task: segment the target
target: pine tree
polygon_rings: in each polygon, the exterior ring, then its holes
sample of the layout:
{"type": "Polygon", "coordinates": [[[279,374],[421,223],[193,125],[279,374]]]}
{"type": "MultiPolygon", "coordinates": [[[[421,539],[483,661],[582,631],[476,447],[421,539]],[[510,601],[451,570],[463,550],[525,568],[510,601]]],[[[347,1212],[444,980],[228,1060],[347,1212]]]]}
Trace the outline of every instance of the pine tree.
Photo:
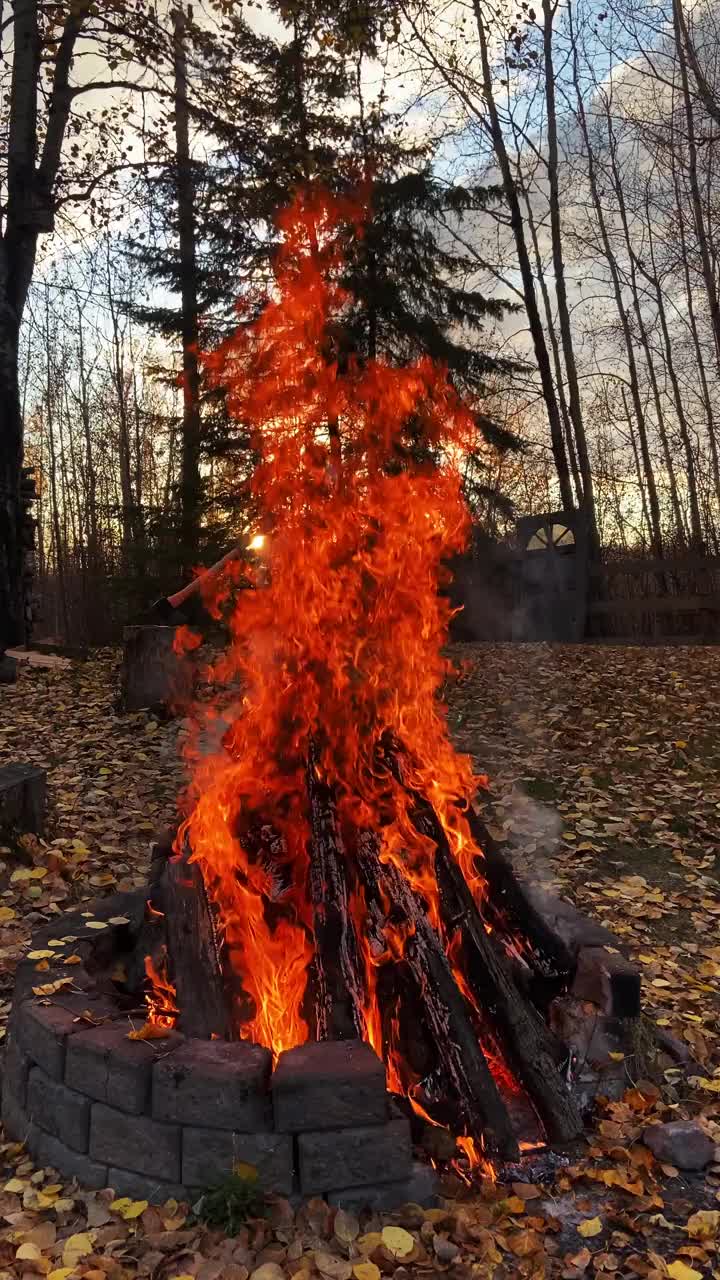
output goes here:
{"type": "MultiPolygon", "coordinates": [[[[353,27],[357,14],[310,0],[270,0],[269,6],[283,25],[280,36],[259,35],[234,11],[215,29],[187,24],[190,111],[205,143],[194,163],[196,218],[198,227],[197,282],[202,344],[211,345],[238,322],[237,299],[247,320],[260,302],[275,241],[274,216],[302,186],[318,182],[339,196],[366,189],[369,218],[362,238],[348,228],[344,284],[353,299],[339,346],[359,358],[378,356],[400,365],[426,355],[445,364],[455,385],[477,408],[478,448],[466,466],[467,496],[475,512],[504,501],[494,490],[486,468],[487,446],[517,448],[518,440],[495,424],[482,408],[489,389],[518,366],[489,356],[485,327],[506,313],[508,305],[465,286],[475,267],[471,257],[460,252],[448,228],[500,199],[499,189],[443,184],[433,171],[432,148],[407,139],[383,101],[367,106],[363,96],[363,58],[371,51],[358,42],[357,31],[367,36],[369,25],[353,27]]],[[[166,247],[177,239],[172,182],[155,184],[150,214],[151,246],[139,255],[150,278],[176,294],[179,290],[178,254],[166,247]]],[[[224,460],[231,455],[236,478],[238,458],[245,451],[245,474],[250,476],[254,460],[240,424],[229,422],[218,395],[203,411],[203,451],[213,465],[215,504],[231,499],[223,490],[224,460]]],[[[178,313],[171,307],[147,309],[144,317],[170,335],[179,333],[178,313]]],[[[408,444],[415,456],[425,447],[409,423],[408,444]]],[[[246,501],[234,480],[232,495],[236,506],[246,501]]]]}

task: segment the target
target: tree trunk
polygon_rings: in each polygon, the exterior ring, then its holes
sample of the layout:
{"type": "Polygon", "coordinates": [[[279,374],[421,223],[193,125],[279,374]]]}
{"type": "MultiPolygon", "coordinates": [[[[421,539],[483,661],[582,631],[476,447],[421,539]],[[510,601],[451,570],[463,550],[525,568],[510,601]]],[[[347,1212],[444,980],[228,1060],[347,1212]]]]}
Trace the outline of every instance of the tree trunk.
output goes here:
{"type": "MultiPolygon", "coordinates": [[[[5,648],[21,643],[24,637],[23,612],[20,485],[22,461],[22,422],[18,378],[18,326],[16,317],[8,301],[0,278],[0,657],[5,648]]],[[[0,264],[5,257],[4,246],[0,245],[0,264]]]]}
{"type": "Polygon", "coordinates": [[[492,88],[492,79],[487,40],[480,0],[472,0],[480,46],[483,81],[483,94],[487,111],[487,125],[500,171],[515,243],[529,325],[550,427],[551,440],[562,504],[568,510],[574,510],[572,486],[550,359],[537,300],[532,267],[525,237],[523,219],[516,185],[513,178],[500,120],[492,88]]]}
{"type": "Polygon", "coordinates": [[[180,495],[181,501],[180,546],[183,573],[187,575],[197,562],[200,510],[200,381],[198,351],[198,306],[196,280],[196,240],[194,206],[194,186],[189,144],[189,117],[185,33],[185,20],[182,9],[179,5],[173,12],[173,39],[175,86],[175,139],[176,147],[181,309],[181,325],[183,356],[183,416],[180,495]]]}
{"type": "Polygon", "coordinates": [[[545,90],[548,138],[548,173],[551,238],[556,297],[563,355],[567,379],[569,416],[572,422],[583,489],[583,505],[588,525],[591,556],[598,559],[599,551],[592,472],[589,457],[582,408],[565,279],[559,188],[559,165],[555,92],[555,76],[552,41],[554,13],[557,5],[549,0],[542,0],[543,16],[543,39],[545,70],[545,90]]]}

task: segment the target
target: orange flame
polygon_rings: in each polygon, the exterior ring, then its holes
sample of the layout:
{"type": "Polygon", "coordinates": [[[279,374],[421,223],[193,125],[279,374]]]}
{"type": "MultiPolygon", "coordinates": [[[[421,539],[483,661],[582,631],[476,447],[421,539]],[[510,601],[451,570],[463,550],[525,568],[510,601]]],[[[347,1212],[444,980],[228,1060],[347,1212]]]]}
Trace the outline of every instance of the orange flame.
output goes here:
{"type": "MultiPolygon", "coordinates": [[[[281,236],[272,295],[258,314],[204,361],[210,382],[225,389],[228,411],[248,429],[259,460],[250,487],[264,535],[265,586],[235,594],[229,647],[208,674],[210,681],[242,688],[218,752],[197,757],[178,849],[186,838],[218,911],[228,966],[234,975],[237,1033],[279,1052],[308,1039],[303,1007],[313,947],[313,917],[307,889],[310,830],[305,772],[311,752],[337,799],[338,821],[351,832],[372,828],[381,838],[381,860],[395,863],[425,902],[433,925],[441,927],[433,843],[413,826],[411,788],[429,798],[479,902],[486,886],[475,865],[479,852],[457,801],[468,801],[478,784],[468,758],[454,753],[437,693],[450,670],[442,654],[451,607],[438,593],[446,559],[464,547],[469,520],[461,495],[460,463],[479,442],[474,413],[460,398],[443,369],[426,357],[399,368],[381,358],[364,359],[345,348],[346,320],[357,303],[339,284],[347,236],[362,238],[369,212],[362,200],[335,200],[319,189],[304,193],[277,219],[281,236]],[[377,767],[378,744],[386,733],[402,743],[407,754],[405,786],[377,767]]],[[[370,942],[366,899],[358,889],[351,904],[365,966],[365,1037],[387,1061],[390,1087],[408,1089],[408,1069],[400,1061],[396,1029],[383,1033],[376,995],[378,969],[403,951],[406,939],[386,922],[380,946],[370,942]]],[[[230,595],[227,578],[211,588],[224,603],[230,595]]]]}
{"type": "Polygon", "coordinates": [[[148,1023],[159,1028],[172,1029],[175,1025],[178,1015],[175,989],[168,976],[167,969],[167,955],[164,946],[160,953],[157,967],[149,954],[145,959],[145,970],[149,985],[146,994],[146,1001],[148,1012],[148,1023]]]}

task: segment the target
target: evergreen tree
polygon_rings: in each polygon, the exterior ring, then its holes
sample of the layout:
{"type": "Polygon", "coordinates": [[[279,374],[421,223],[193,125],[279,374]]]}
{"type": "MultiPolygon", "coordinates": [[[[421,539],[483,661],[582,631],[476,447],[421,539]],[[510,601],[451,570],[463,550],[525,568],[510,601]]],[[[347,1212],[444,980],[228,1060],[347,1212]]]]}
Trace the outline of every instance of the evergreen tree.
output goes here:
{"type": "MultiPolygon", "coordinates": [[[[336,195],[367,189],[370,216],[362,239],[348,229],[344,285],[354,299],[339,346],[359,358],[379,356],[401,365],[424,355],[444,362],[457,388],[477,407],[478,449],[466,467],[468,498],[475,511],[504,500],[495,492],[486,469],[487,444],[503,449],[517,447],[517,440],[494,423],[481,409],[489,388],[518,366],[487,354],[484,326],[505,313],[508,305],[464,286],[475,266],[458,248],[447,228],[501,198],[498,189],[443,184],[433,172],[431,147],[407,139],[382,100],[368,107],[363,96],[363,59],[377,50],[364,44],[372,24],[356,25],[357,11],[312,0],[267,3],[282,25],[279,36],[258,35],[238,12],[225,13],[217,25],[187,24],[190,111],[201,140],[193,164],[197,225],[201,228],[196,257],[202,344],[211,345],[238,322],[237,301],[242,299],[244,318],[251,318],[262,299],[275,242],[274,215],[307,183],[321,183],[336,195]]],[[[212,465],[214,503],[246,502],[236,483],[238,459],[243,456],[248,477],[254,462],[240,424],[229,422],[218,395],[203,411],[203,452],[212,465]],[[233,484],[222,490],[227,457],[233,457],[233,484]]],[[[170,166],[166,178],[154,184],[149,208],[150,244],[139,256],[150,279],[176,295],[180,287],[175,191],[170,166]]],[[[146,309],[143,317],[170,335],[179,333],[179,313],[170,306],[146,309]]],[[[424,448],[422,440],[410,422],[407,441],[415,456],[424,448]]],[[[157,156],[162,159],[165,131],[162,121],[157,132],[157,156]]]]}

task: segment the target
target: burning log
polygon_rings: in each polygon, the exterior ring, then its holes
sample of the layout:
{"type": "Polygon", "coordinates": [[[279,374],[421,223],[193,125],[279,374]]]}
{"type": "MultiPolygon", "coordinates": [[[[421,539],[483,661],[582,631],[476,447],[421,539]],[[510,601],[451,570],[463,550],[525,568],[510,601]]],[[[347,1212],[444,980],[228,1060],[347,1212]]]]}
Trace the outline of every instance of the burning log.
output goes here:
{"type": "Polygon", "coordinates": [[[457,1098],[461,1122],[470,1137],[483,1137],[488,1150],[495,1150],[506,1159],[516,1158],[518,1149],[507,1112],[479,1043],[466,1003],[454,979],[445,951],[423,908],[396,865],[380,862],[377,836],[370,832],[363,832],[357,838],[356,856],[369,908],[384,900],[389,906],[393,924],[406,934],[403,958],[422,997],[422,1006],[440,1063],[439,1073],[457,1098]]]}
{"type": "Polygon", "coordinates": [[[509,1063],[529,1093],[543,1122],[548,1138],[552,1141],[570,1141],[582,1131],[582,1121],[574,1100],[564,1086],[550,1033],[536,1010],[516,987],[507,964],[486,928],[469,887],[451,851],[443,827],[428,801],[418,798],[413,820],[418,830],[432,839],[436,846],[436,871],[441,894],[441,907],[448,938],[459,928],[468,981],[480,1005],[499,1032],[509,1063]]]}
{"type": "Polygon", "coordinates": [[[182,856],[168,859],[154,895],[154,906],[163,913],[163,933],[170,964],[169,976],[175,988],[179,1015],[177,1028],[188,1036],[208,1039],[213,1038],[236,1039],[225,996],[220,943],[218,938],[213,915],[199,868],[189,860],[187,846],[182,856]]]}
{"type": "Polygon", "coordinates": [[[331,790],[318,776],[315,751],[312,751],[308,765],[308,792],[311,826],[309,887],[314,916],[315,953],[311,979],[316,1026],[316,1039],[321,1040],[363,1037],[363,980],[357,941],[350,912],[347,878],[349,863],[338,826],[331,790]]]}

